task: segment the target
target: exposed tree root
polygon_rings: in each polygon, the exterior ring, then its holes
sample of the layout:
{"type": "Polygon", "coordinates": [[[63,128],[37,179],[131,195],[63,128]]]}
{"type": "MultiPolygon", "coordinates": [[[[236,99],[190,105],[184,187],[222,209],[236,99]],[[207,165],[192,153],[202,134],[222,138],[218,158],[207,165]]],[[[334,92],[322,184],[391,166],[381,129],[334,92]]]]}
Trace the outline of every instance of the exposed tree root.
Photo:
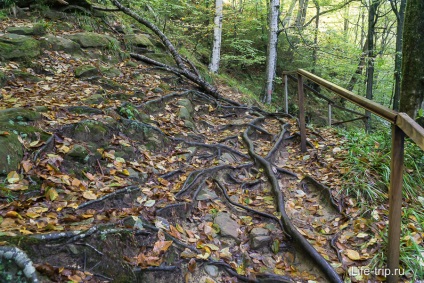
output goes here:
{"type": "Polygon", "coordinates": [[[4,246],[0,246],[0,261],[2,261],[2,259],[6,260],[10,260],[14,261],[17,266],[21,269],[25,277],[28,281],[32,283],[36,283],[40,282],[37,276],[36,271],[31,260],[28,257],[25,252],[16,247],[4,246]]]}
{"type": "MultiPolygon", "coordinates": [[[[292,224],[285,210],[284,203],[284,198],[279,186],[277,178],[276,178],[271,165],[266,159],[256,154],[253,143],[248,135],[249,128],[243,133],[243,139],[248,147],[249,153],[259,166],[263,167],[269,179],[275,199],[274,200],[278,211],[281,215],[282,226],[284,227],[284,231],[290,235],[294,241],[298,243],[320,268],[324,273],[329,281],[339,283],[343,282],[335,271],[331,266],[299,232],[296,227],[292,224]]],[[[255,123],[259,120],[257,119],[251,123],[255,123]]]]}

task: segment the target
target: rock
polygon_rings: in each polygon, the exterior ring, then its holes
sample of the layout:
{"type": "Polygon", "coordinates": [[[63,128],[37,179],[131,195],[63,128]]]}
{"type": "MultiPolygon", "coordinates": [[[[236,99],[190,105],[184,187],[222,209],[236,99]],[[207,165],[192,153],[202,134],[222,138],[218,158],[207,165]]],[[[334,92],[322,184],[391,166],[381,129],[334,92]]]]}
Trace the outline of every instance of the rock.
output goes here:
{"type": "Polygon", "coordinates": [[[184,106],[182,107],[180,107],[178,117],[184,120],[190,120],[191,118],[191,116],[189,110],[184,106]]]}
{"type": "Polygon", "coordinates": [[[75,144],[68,153],[68,155],[76,160],[84,162],[86,157],[87,157],[88,153],[87,149],[85,147],[78,144],[75,144]]]}
{"type": "Polygon", "coordinates": [[[238,235],[238,231],[240,227],[237,222],[230,217],[230,214],[223,212],[219,212],[215,218],[213,223],[217,224],[220,228],[220,234],[223,236],[228,236],[233,238],[238,241],[239,239],[238,235]]]}
{"type": "Polygon", "coordinates": [[[259,249],[265,247],[266,247],[271,243],[272,239],[270,236],[259,236],[251,239],[251,248],[254,249],[259,249]]]}
{"type": "Polygon", "coordinates": [[[82,79],[87,78],[91,78],[96,76],[100,76],[100,72],[99,71],[96,67],[88,65],[83,65],[85,66],[80,66],[75,69],[75,77],[78,78],[82,79]]]}
{"type": "Polygon", "coordinates": [[[5,175],[12,171],[17,170],[20,163],[23,157],[23,151],[21,143],[20,143],[16,134],[12,133],[8,135],[0,135],[0,158],[1,162],[0,163],[0,175],[5,175]]]}
{"type": "Polygon", "coordinates": [[[89,32],[81,32],[83,33],[79,33],[68,35],[67,38],[77,43],[83,48],[110,48],[113,46],[119,46],[119,42],[111,36],[105,35],[89,32]]]}
{"type": "Polygon", "coordinates": [[[102,74],[106,76],[111,78],[118,77],[122,76],[122,72],[118,69],[113,67],[111,68],[100,68],[102,74]]]}
{"type": "Polygon", "coordinates": [[[32,58],[37,57],[41,52],[40,46],[38,41],[29,36],[20,35],[14,34],[0,34],[0,59],[3,60],[19,59],[32,58]]]}
{"type": "Polygon", "coordinates": [[[85,120],[76,124],[71,128],[70,132],[70,136],[75,140],[97,143],[109,137],[108,129],[107,125],[104,124],[98,121],[85,120]]]}
{"type": "Polygon", "coordinates": [[[17,70],[13,71],[13,77],[18,78],[26,82],[30,82],[34,83],[42,81],[40,78],[32,74],[25,72],[17,70]]]}
{"type": "Polygon", "coordinates": [[[211,265],[205,265],[205,266],[204,270],[205,268],[206,273],[212,277],[216,277],[218,276],[218,272],[219,270],[217,266],[211,265]]]}
{"type": "Polygon", "coordinates": [[[251,244],[251,248],[256,249],[257,249],[268,246],[272,240],[272,239],[269,235],[269,230],[262,228],[253,228],[250,233],[251,244]]]}
{"type": "Polygon", "coordinates": [[[6,84],[8,79],[6,74],[0,70],[0,87],[2,87],[6,84]]]}
{"type": "Polygon", "coordinates": [[[163,93],[164,92],[161,88],[157,87],[153,89],[152,92],[155,93],[163,93]]]}
{"type": "Polygon", "coordinates": [[[54,51],[63,51],[65,52],[73,55],[82,53],[81,48],[79,44],[69,39],[58,36],[51,35],[47,35],[45,36],[40,38],[40,44],[42,48],[54,51]]]}
{"type": "Polygon", "coordinates": [[[101,94],[94,94],[88,97],[89,98],[84,99],[84,102],[88,104],[98,104],[104,101],[105,99],[103,95],[101,94]]]}
{"type": "Polygon", "coordinates": [[[194,109],[192,104],[190,100],[188,99],[179,99],[177,103],[177,104],[186,108],[190,114],[190,116],[194,113],[194,109]]]}
{"type": "Polygon", "coordinates": [[[250,233],[250,236],[253,237],[263,236],[267,236],[269,235],[269,231],[267,229],[261,228],[253,228],[250,233]]]}
{"type": "Polygon", "coordinates": [[[46,28],[44,24],[38,23],[31,27],[27,27],[21,26],[23,27],[10,27],[6,28],[6,32],[14,34],[23,35],[31,35],[40,36],[46,34],[46,28]]]}
{"type": "Polygon", "coordinates": [[[129,34],[131,35],[126,35],[123,37],[125,45],[131,49],[131,47],[151,48],[155,47],[154,46],[152,42],[150,40],[148,35],[142,34],[129,34]]]}
{"type": "Polygon", "coordinates": [[[127,177],[134,179],[138,179],[140,177],[139,172],[131,168],[128,168],[129,176],[127,177]]]}
{"type": "Polygon", "coordinates": [[[199,193],[196,199],[197,200],[212,200],[218,198],[218,197],[215,192],[206,188],[203,188],[199,193]]]}

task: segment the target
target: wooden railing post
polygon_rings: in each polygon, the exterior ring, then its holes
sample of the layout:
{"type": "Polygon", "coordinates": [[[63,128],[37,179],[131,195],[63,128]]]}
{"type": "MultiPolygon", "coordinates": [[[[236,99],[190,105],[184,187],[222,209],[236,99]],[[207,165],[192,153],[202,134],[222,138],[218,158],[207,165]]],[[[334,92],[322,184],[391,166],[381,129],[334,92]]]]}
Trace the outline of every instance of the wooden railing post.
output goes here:
{"type": "Polygon", "coordinates": [[[307,151],[306,146],[306,132],[305,119],[304,98],[304,91],[303,78],[299,73],[298,76],[298,90],[299,110],[299,122],[301,142],[301,149],[302,153],[307,151]]]}
{"type": "Polygon", "coordinates": [[[390,191],[389,189],[389,223],[388,240],[387,263],[390,274],[387,278],[387,283],[393,283],[398,282],[399,278],[400,232],[401,234],[401,220],[402,198],[403,169],[404,161],[404,132],[396,125],[392,125],[392,137],[391,160],[390,191]]]}
{"type": "Polygon", "coordinates": [[[288,78],[287,74],[284,74],[284,85],[285,101],[285,113],[288,114],[289,114],[288,107],[288,78]]]}

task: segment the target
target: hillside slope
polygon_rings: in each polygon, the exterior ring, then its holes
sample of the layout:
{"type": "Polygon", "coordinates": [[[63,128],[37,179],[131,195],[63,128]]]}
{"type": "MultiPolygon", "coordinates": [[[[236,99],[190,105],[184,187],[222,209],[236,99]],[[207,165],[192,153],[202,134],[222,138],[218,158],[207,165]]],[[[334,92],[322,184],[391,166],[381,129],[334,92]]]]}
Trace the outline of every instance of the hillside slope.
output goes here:
{"type": "Polygon", "coordinates": [[[0,70],[2,81],[0,105],[0,159],[8,161],[1,164],[0,209],[2,281],[17,282],[181,282],[308,282],[342,282],[342,276],[349,277],[348,268],[371,258],[382,245],[373,226],[368,226],[367,220],[359,217],[353,201],[338,194],[342,181],[339,172],[341,141],[329,130],[309,131],[309,149],[307,154],[300,153],[296,118],[280,113],[268,113],[260,108],[241,104],[240,94],[223,85],[217,86],[226,100],[218,100],[200,91],[191,83],[172,73],[136,61],[120,53],[121,39],[134,49],[167,60],[153,38],[143,33],[115,38],[101,33],[88,33],[74,28],[65,21],[51,21],[47,30],[26,20],[8,20],[1,23],[6,33],[0,35],[3,63],[0,70]]]}

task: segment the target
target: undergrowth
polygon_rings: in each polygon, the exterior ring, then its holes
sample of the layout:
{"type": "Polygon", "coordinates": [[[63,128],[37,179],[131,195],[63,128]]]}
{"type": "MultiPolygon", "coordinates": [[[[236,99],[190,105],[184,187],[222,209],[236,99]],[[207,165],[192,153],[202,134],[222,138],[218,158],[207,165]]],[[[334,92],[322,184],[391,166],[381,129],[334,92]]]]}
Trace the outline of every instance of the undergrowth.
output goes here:
{"type": "MultiPolygon", "coordinates": [[[[381,130],[367,135],[364,130],[357,128],[349,131],[342,130],[338,133],[346,139],[345,148],[347,152],[343,166],[350,169],[344,174],[345,184],[342,189],[347,194],[358,199],[358,203],[362,203],[367,211],[388,204],[388,191],[390,178],[391,140],[390,130],[381,130]]],[[[424,246],[423,242],[424,220],[424,197],[421,196],[424,188],[424,176],[422,170],[424,166],[424,152],[414,143],[406,138],[405,145],[405,162],[403,178],[403,195],[400,258],[401,266],[405,271],[405,275],[413,280],[424,279],[424,246]]],[[[370,265],[374,267],[382,267],[386,261],[386,252],[383,250],[374,256],[370,265]]],[[[387,245],[387,227],[381,234],[383,240],[387,245]]]]}

